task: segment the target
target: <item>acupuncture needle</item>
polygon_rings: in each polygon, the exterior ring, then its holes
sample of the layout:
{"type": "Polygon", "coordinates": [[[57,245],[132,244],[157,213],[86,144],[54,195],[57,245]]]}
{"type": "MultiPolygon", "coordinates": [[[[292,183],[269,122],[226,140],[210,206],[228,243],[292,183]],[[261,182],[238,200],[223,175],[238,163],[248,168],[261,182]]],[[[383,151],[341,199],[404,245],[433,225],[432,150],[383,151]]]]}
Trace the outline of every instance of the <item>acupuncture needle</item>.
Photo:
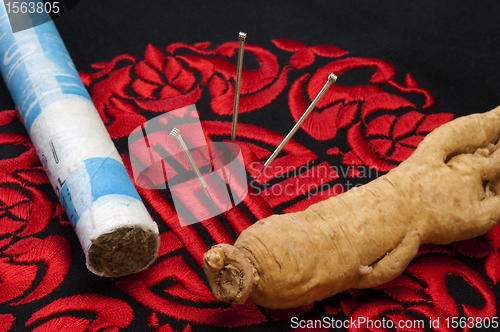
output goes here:
{"type": "Polygon", "coordinates": [[[328,77],[328,81],[327,82],[313,101],[299,120],[272,154],[265,163],[262,169],[255,179],[257,179],[276,157],[296,132],[312,111],[331,85],[331,84],[336,82],[337,78],[335,74],[331,73],[328,77]]]}
{"type": "MultiPolygon", "coordinates": [[[[234,151],[234,144],[236,139],[236,135],[238,118],[239,103],[241,86],[242,67],[243,63],[244,45],[246,38],[247,34],[243,32],[239,32],[239,51],[237,63],[237,73],[235,91],[232,125],[231,140],[233,144],[231,147],[231,158],[233,157],[234,151]]],[[[231,179],[231,169],[229,175],[229,180],[227,183],[230,187],[231,179]]],[[[233,199],[231,194],[231,190],[229,190],[231,200],[231,204],[234,205],[233,199]]],[[[224,178],[225,176],[224,168],[223,170],[224,178]]],[[[228,210],[226,207],[226,211],[228,210]]]]}
{"type": "Polygon", "coordinates": [[[179,129],[178,129],[174,127],[170,133],[171,134],[169,135],[177,140],[187,159],[194,171],[203,188],[218,211],[219,213],[217,214],[221,214],[216,204],[209,191],[208,192],[208,187],[203,177],[202,176],[200,171],[195,162],[180,133],[179,129]]]}
{"type": "Polygon", "coordinates": [[[233,113],[232,128],[231,139],[234,144],[236,137],[236,133],[238,117],[239,102],[240,96],[241,80],[243,60],[244,46],[245,41],[247,34],[243,32],[239,32],[239,52],[237,66],[237,74],[235,91],[235,95],[233,113]]]}

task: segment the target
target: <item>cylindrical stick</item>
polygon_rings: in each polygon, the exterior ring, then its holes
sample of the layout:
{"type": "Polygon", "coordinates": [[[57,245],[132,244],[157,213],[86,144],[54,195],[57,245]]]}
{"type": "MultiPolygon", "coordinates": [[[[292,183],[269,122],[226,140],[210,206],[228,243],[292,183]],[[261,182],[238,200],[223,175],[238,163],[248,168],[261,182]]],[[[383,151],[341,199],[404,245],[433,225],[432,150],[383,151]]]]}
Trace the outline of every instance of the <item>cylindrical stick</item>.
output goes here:
{"type": "MultiPolygon", "coordinates": [[[[112,277],[133,273],[144,269],[155,260],[159,246],[158,227],[150,216],[137,192],[109,135],[96,110],[52,21],[20,32],[13,33],[9,24],[3,0],[0,1],[0,70],[34,146],[44,166],[50,181],[64,208],[77,234],[85,253],[88,268],[95,274],[112,277]]],[[[26,18],[31,19],[27,13],[26,18]]]]}

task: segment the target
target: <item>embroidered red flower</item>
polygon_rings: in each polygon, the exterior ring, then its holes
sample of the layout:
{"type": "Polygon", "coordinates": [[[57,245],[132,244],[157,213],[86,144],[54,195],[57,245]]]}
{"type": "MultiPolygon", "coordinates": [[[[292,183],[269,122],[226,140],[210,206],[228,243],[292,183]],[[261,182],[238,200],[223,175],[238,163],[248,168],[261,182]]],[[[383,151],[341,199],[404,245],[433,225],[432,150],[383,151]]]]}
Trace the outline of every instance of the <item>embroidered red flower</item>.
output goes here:
{"type": "MultiPolygon", "coordinates": [[[[0,235],[11,235],[0,240],[0,248],[8,244],[14,235],[23,237],[37,233],[44,229],[48,224],[54,213],[56,204],[51,200],[47,193],[38,186],[49,182],[37,156],[34,148],[27,134],[13,133],[0,134],[0,145],[8,145],[18,154],[0,161],[0,220],[2,224],[0,235]]],[[[15,111],[2,111],[0,115],[0,126],[19,121],[15,111]]]]}
{"type": "Polygon", "coordinates": [[[291,57],[290,62],[291,66],[296,69],[301,69],[313,64],[315,61],[317,55],[324,57],[334,58],[335,57],[341,57],[349,53],[338,46],[327,45],[309,46],[303,43],[298,41],[282,39],[283,40],[273,40],[273,43],[279,48],[291,52],[296,53],[291,57]]]}
{"type": "MultiPolygon", "coordinates": [[[[210,93],[212,110],[218,115],[229,115],[233,114],[236,76],[236,57],[239,46],[237,42],[229,42],[221,45],[212,50],[208,49],[210,42],[196,44],[192,46],[182,43],[175,43],[168,46],[167,51],[173,54],[177,53],[181,50],[189,50],[197,53],[175,56],[180,60],[188,64],[190,68],[197,70],[202,76],[201,84],[206,84],[210,93]]],[[[260,67],[254,71],[243,68],[240,94],[239,113],[243,113],[264,107],[272,102],[283,90],[287,83],[287,74],[289,67],[280,68],[276,56],[264,48],[246,43],[244,53],[253,55],[260,67]]]]}
{"type": "Polygon", "coordinates": [[[392,111],[406,107],[415,108],[414,104],[399,95],[383,91],[382,86],[391,86],[397,90],[412,93],[421,93],[425,99],[424,108],[433,104],[432,96],[426,91],[417,87],[415,81],[408,75],[406,88],[399,86],[394,80],[395,70],[389,63],[380,60],[359,58],[344,58],[333,62],[315,72],[311,78],[309,74],[302,75],[291,87],[289,97],[290,110],[294,118],[298,120],[309,104],[316,96],[325,83],[329,73],[335,73],[338,77],[336,84],[332,85],[317,105],[315,110],[304,123],[302,128],[311,136],[319,140],[326,140],[336,137],[338,130],[352,124],[357,115],[364,119],[379,109],[392,111]],[[375,68],[375,73],[371,75],[370,80],[363,85],[359,83],[355,86],[346,86],[342,84],[343,77],[360,68],[375,68]],[[308,92],[305,96],[303,91],[308,92]]]}
{"type": "Polygon", "coordinates": [[[44,297],[49,294],[60,285],[68,272],[72,257],[72,248],[68,239],[62,236],[57,235],[53,235],[42,239],[31,237],[17,241],[1,253],[0,258],[6,256],[12,258],[5,260],[0,271],[16,271],[16,277],[11,279],[6,277],[0,284],[0,292],[5,291],[12,295],[9,297],[3,297],[0,302],[9,301],[22,295],[33,283],[37,274],[43,272],[43,277],[25,297],[10,305],[18,305],[31,302],[44,297]],[[39,266],[45,267],[41,271],[39,266]]]}
{"type": "MultiPolygon", "coordinates": [[[[138,61],[131,55],[120,55],[108,63],[97,63],[92,65],[98,72],[92,74],[81,72],[80,75],[83,81],[91,90],[91,96],[112,138],[127,136],[135,128],[147,120],[140,113],[141,109],[146,111],[165,112],[195,103],[200,99],[203,91],[207,89],[212,98],[211,105],[214,112],[220,115],[229,115],[233,113],[236,73],[235,59],[238,43],[230,42],[209,50],[210,43],[200,43],[192,46],[182,43],[175,43],[168,46],[165,53],[151,44],[145,49],[144,60],[138,61]],[[122,114],[128,115],[125,119],[122,114]]],[[[283,90],[286,85],[288,67],[280,69],[275,55],[261,47],[247,44],[244,52],[254,55],[261,68],[255,70],[243,69],[239,112],[244,113],[263,107],[273,101],[283,90]]]]}
{"type": "Polygon", "coordinates": [[[97,294],[80,294],[58,299],[46,306],[33,313],[30,319],[26,322],[26,326],[30,327],[32,331],[96,331],[100,330],[113,331],[129,326],[133,319],[133,310],[129,304],[121,300],[97,294]],[[75,312],[91,313],[94,318],[90,319],[85,315],[82,317],[75,316],[75,312]]]}
{"type": "MultiPolygon", "coordinates": [[[[16,133],[0,134],[0,145],[7,145],[18,153],[0,162],[0,271],[0,303],[8,302],[11,307],[34,301],[46,296],[61,284],[68,272],[72,257],[72,252],[68,239],[59,235],[54,235],[43,238],[38,237],[56,215],[56,203],[51,199],[42,186],[49,182],[32,145],[27,135],[16,133]]],[[[0,126],[10,124],[19,120],[14,111],[2,111],[0,115],[0,126]]]]}
{"type": "Polygon", "coordinates": [[[149,44],[145,51],[144,60],[138,61],[131,55],[120,55],[108,63],[96,63],[91,66],[101,70],[92,74],[81,72],[81,78],[91,91],[91,96],[98,111],[112,138],[117,138],[129,135],[132,130],[146,121],[145,117],[140,114],[140,110],[159,112],[164,112],[195,103],[199,100],[202,91],[194,73],[174,57],[165,55],[161,50],[149,44]]]}
{"type": "MultiPolygon", "coordinates": [[[[385,291],[394,301],[377,299],[359,304],[353,312],[349,313],[350,317],[370,317],[374,321],[389,317],[395,325],[402,324],[409,331],[417,330],[415,323],[424,332],[423,326],[432,328],[436,331],[454,331],[459,325],[453,326],[455,324],[459,324],[463,331],[469,331],[473,323],[486,320],[496,316],[495,297],[491,288],[477,271],[455,258],[447,256],[435,256],[418,258],[410,264],[405,274],[400,276],[391,282],[377,288],[385,291]],[[456,278],[460,278],[472,288],[482,300],[482,304],[478,307],[468,304],[462,304],[452,296],[446,284],[447,278],[452,276],[456,278]],[[459,319],[461,310],[465,314],[458,322],[453,323],[452,318],[459,319]],[[432,320],[434,325],[430,326],[432,320]]],[[[379,329],[368,329],[373,332],[379,329]]]]}
{"type": "MultiPolygon", "coordinates": [[[[292,140],[254,186],[241,205],[232,209],[222,218],[211,218],[194,227],[180,227],[176,212],[164,193],[156,190],[137,189],[163,229],[158,260],[148,270],[112,281],[128,302],[99,294],[71,295],[60,299],[55,291],[67,276],[72,257],[68,239],[60,235],[38,236],[62,210],[58,204],[56,209],[40,186],[48,184],[27,136],[0,135],[1,141],[24,148],[17,158],[0,162],[3,181],[0,185],[0,221],[6,221],[0,229],[0,294],[4,294],[3,305],[18,308],[53,294],[54,301],[36,310],[26,322],[17,322],[12,314],[0,316],[0,325],[9,328],[14,322],[36,330],[115,330],[139,322],[159,331],[190,331],[192,324],[231,327],[260,324],[270,320],[285,320],[309,310],[312,306],[282,311],[261,309],[250,303],[242,306],[232,306],[215,302],[203,274],[202,256],[213,243],[234,243],[234,237],[254,222],[275,213],[303,210],[313,202],[340,193],[343,189],[330,193],[321,192],[309,199],[302,198],[324,183],[336,183],[336,173],[314,172],[319,167],[329,167],[314,147],[292,140]],[[132,306],[145,314],[143,318],[134,320],[132,306]],[[288,167],[302,168],[301,176],[296,176],[288,167]],[[292,188],[294,195],[283,194],[280,188],[292,188]]],[[[273,101],[283,93],[287,94],[292,117],[298,119],[325,83],[329,73],[333,72],[340,77],[302,127],[315,140],[348,140],[349,149],[330,148],[326,154],[343,154],[343,162],[348,166],[367,165],[385,172],[406,158],[428,132],[452,118],[451,114],[431,114],[427,110],[433,103],[433,97],[408,74],[403,85],[397,82],[394,67],[382,60],[346,57],[347,51],[331,45],[311,46],[288,40],[273,41],[278,49],[293,53],[288,63],[280,64],[276,52],[251,44],[245,45],[245,53],[256,60],[243,73],[240,106],[240,114],[273,106],[273,101]],[[356,76],[346,83],[341,80],[356,71],[369,68],[369,79],[361,80],[356,76]],[[310,69],[313,74],[297,73],[298,79],[288,87],[287,77],[291,72],[310,69]]],[[[213,110],[205,110],[201,116],[223,121],[201,121],[207,137],[215,141],[227,140],[232,130],[228,115],[232,114],[238,43],[232,42],[213,47],[208,42],[191,45],[176,42],[161,50],[149,44],[141,61],[128,54],[118,56],[108,63],[93,64],[94,72],[81,75],[112,138],[121,138],[146,121],[148,116],[196,103],[206,96],[213,110]]],[[[410,266],[405,275],[376,290],[376,295],[367,300],[364,291],[351,291],[350,301],[345,294],[313,305],[333,316],[386,318],[395,322],[422,317],[445,317],[451,315],[481,316],[495,314],[492,294],[480,275],[456,259],[424,256],[410,266]],[[463,279],[484,301],[484,307],[460,306],[449,294],[445,281],[449,274],[463,279]],[[330,307],[331,301],[340,302],[340,308],[330,307]]],[[[258,174],[265,160],[284,137],[262,124],[252,125],[241,118],[238,128],[239,143],[250,177],[258,174]]],[[[481,247],[476,250],[457,245],[457,251],[485,258],[485,272],[495,284],[500,278],[497,236],[488,239],[488,248],[481,247]]],[[[0,123],[15,120],[15,112],[0,114],[0,123]]],[[[443,251],[426,251],[427,256],[450,252],[440,247],[443,251]]],[[[129,156],[121,155],[130,171],[129,156]]],[[[400,331],[420,331],[401,327],[400,331]]]]}
{"type": "Polygon", "coordinates": [[[426,115],[416,111],[411,111],[399,117],[392,114],[384,114],[370,121],[360,121],[352,125],[349,129],[347,134],[347,138],[352,151],[345,154],[343,160],[346,165],[355,166],[365,165],[376,169],[382,172],[388,171],[410,156],[419,144],[429,132],[441,125],[453,119],[453,114],[447,113],[442,113],[426,115]]]}
{"type": "MultiPolygon", "coordinates": [[[[388,171],[409,156],[424,137],[428,133],[438,126],[452,119],[452,114],[442,113],[429,115],[416,111],[417,106],[404,96],[415,94],[422,100],[422,108],[427,108],[435,103],[432,96],[428,91],[418,87],[417,82],[408,74],[403,87],[394,80],[395,70],[391,65],[384,61],[374,59],[354,58],[345,58],[332,62],[311,75],[305,74],[292,84],[289,95],[290,109],[293,117],[297,121],[325,83],[329,73],[336,73],[338,77],[337,83],[333,84],[301,127],[316,140],[328,140],[336,137],[339,130],[347,128],[347,140],[353,151],[344,153],[344,164],[351,166],[367,165],[382,171],[388,171]],[[352,86],[343,86],[342,79],[348,72],[364,68],[375,68],[375,73],[371,74],[368,84],[352,86]],[[302,92],[307,91],[307,96],[302,92]]],[[[343,152],[337,149],[328,151],[329,154],[339,154],[343,152]]]]}
{"type": "Polygon", "coordinates": [[[486,259],[485,266],[486,273],[493,282],[496,285],[500,279],[500,255],[499,251],[500,247],[500,228],[498,225],[491,230],[491,231],[486,234],[487,242],[489,250],[488,255],[486,259]]]}

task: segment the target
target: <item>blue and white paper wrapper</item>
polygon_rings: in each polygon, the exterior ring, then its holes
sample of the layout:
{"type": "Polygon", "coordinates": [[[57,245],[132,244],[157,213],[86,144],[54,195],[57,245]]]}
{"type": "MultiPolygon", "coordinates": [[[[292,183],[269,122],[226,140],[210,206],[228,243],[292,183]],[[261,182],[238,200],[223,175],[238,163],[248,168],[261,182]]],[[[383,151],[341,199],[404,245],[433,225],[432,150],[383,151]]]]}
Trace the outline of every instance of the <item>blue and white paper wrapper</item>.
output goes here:
{"type": "Polygon", "coordinates": [[[159,245],[157,224],[152,220],[136,190],[110,137],[96,110],[52,21],[14,34],[10,26],[3,0],[0,0],[0,70],[37,152],[43,164],[52,185],[68,215],[80,241],[86,256],[88,269],[96,274],[112,277],[117,275],[109,275],[90,266],[88,252],[92,240],[123,227],[140,226],[143,230],[155,233],[157,243],[154,256],[150,261],[144,263],[143,270],[154,261],[159,245]]]}

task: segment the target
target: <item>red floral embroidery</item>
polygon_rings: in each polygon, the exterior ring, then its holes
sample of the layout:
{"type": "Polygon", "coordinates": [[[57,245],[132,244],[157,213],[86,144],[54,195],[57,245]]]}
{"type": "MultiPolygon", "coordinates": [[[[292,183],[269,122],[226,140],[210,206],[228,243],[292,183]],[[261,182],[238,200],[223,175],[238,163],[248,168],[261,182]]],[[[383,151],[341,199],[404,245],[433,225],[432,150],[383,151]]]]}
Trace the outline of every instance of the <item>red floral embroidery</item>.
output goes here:
{"type": "MultiPolygon", "coordinates": [[[[6,255],[12,256],[12,262],[20,266],[25,266],[25,272],[31,272],[34,277],[38,271],[37,263],[42,263],[45,267],[45,274],[42,279],[31,293],[20,301],[10,305],[18,305],[30,302],[43,297],[50,293],[61,284],[68,271],[72,256],[72,249],[69,242],[65,237],[54,235],[44,239],[34,238],[28,238],[20,240],[13,244],[3,252],[6,255]]],[[[18,282],[22,280],[17,278],[18,282]]]]}
{"type": "MultiPolygon", "coordinates": [[[[430,327],[430,321],[440,321],[432,326],[434,331],[454,331],[451,325],[451,317],[459,317],[459,310],[463,310],[466,320],[470,318],[475,320],[479,318],[494,317],[496,313],[495,298],[491,289],[477,272],[456,259],[444,256],[436,256],[434,257],[423,257],[411,263],[406,272],[417,279],[410,278],[405,273],[389,283],[378,287],[386,292],[394,301],[377,299],[362,303],[355,303],[353,309],[341,308],[352,320],[369,319],[380,323],[385,319],[390,319],[396,328],[400,324],[404,329],[397,329],[403,331],[424,331],[430,327]],[[474,289],[483,298],[484,303],[480,308],[465,304],[459,306],[449,293],[445,283],[448,276],[460,277],[474,289]]],[[[366,325],[358,326],[348,331],[365,331],[366,325]]],[[[368,331],[379,331],[383,329],[369,328],[368,331]]],[[[468,331],[469,327],[463,330],[468,331]]]]}
{"type": "MultiPolygon", "coordinates": [[[[408,74],[404,86],[394,81],[395,69],[389,64],[380,60],[356,58],[345,58],[333,62],[317,71],[309,80],[309,74],[302,75],[291,87],[289,97],[290,107],[293,117],[297,121],[325,83],[329,73],[336,73],[339,77],[336,84],[331,87],[317,106],[318,111],[313,111],[301,127],[310,135],[318,140],[328,140],[336,137],[339,130],[347,128],[347,139],[352,151],[344,153],[344,164],[351,166],[367,165],[384,172],[393,168],[411,154],[426,134],[438,126],[452,119],[454,115],[445,113],[428,115],[415,111],[416,107],[413,103],[401,96],[384,91],[393,88],[398,92],[408,94],[417,94],[423,96],[423,109],[432,106],[434,102],[432,95],[427,91],[418,87],[418,83],[408,74]],[[371,84],[351,87],[342,85],[342,75],[363,67],[372,67],[377,69],[370,79],[371,84]],[[410,111],[398,117],[394,111],[409,109],[410,111]],[[376,113],[380,113],[379,117],[372,119],[376,113]],[[302,93],[307,90],[307,97],[302,93]]],[[[338,149],[328,153],[337,155],[341,153],[338,149]]]]}
{"type": "MultiPolygon", "coordinates": [[[[9,159],[0,160],[0,250],[0,302],[13,307],[36,301],[48,295],[62,283],[69,270],[72,259],[72,252],[68,239],[59,235],[50,235],[41,239],[40,233],[46,229],[52,219],[56,216],[57,206],[44,189],[49,182],[32,145],[27,135],[14,133],[0,134],[0,145],[4,144],[14,147],[22,147],[18,154],[9,159]]],[[[20,120],[14,111],[2,111],[0,115],[0,126],[5,126],[20,120]]],[[[7,331],[15,320],[13,315],[1,315],[0,320],[0,325],[7,331]]]]}
{"type": "Polygon", "coordinates": [[[485,269],[488,276],[496,285],[500,279],[500,255],[499,251],[500,247],[500,227],[497,226],[490,231],[486,236],[491,249],[491,253],[489,254],[485,263],[485,269]]]}
{"type": "MultiPolygon", "coordinates": [[[[117,282],[117,286],[137,300],[155,311],[156,315],[151,317],[152,324],[156,326],[155,321],[160,314],[179,319],[183,318],[193,322],[211,325],[239,326],[259,323],[266,320],[254,305],[234,306],[230,308],[204,309],[186,308],[186,301],[194,303],[204,302],[213,303],[217,302],[198,274],[189,267],[182,256],[172,256],[161,261],[161,257],[184,247],[201,268],[203,255],[209,247],[204,239],[190,227],[181,228],[173,207],[158,192],[139,188],[139,192],[145,200],[163,219],[172,232],[161,234],[161,248],[158,261],[154,266],[145,271],[117,282]],[[161,294],[154,293],[151,288],[165,280],[172,280],[176,285],[164,290],[161,294]],[[163,295],[169,293],[169,298],[163,295]],[[179,316],[180,311],[183,315],[179,316]]],[[[247,141],[241,147],[247,170],[250,174],[259,172],[262,166],[262,158],[270,155],[272,151],[262,149],[256,144],[264,137],[276,147],[284,137],[262,128],[245,124],[239,124],[239,137],[247,141]]],[[[269,176],[262,183],[283,175],[283,169],[279,166],[292,166],[298,168],[317,158],[315,154],[297,143],[291,142],[284,150],[269,176]]],[[[259,195],[254,192],[247,196],[242,203],[253,214],[255,219],[261,219],[273,213],[270,207],[277,205],[276,201],[280,195],[259,195]]],[[[202,126],[208,141],[219,141],[225,137],[230,137],[232,123],[203,121],[202,126]]],[[[216,242],[233,243],[234,240],[217,217],[200,223],[216,242]]],[[[235,207],[225,217],[233,229],[239,233],[252,223],[248,216],[242,213],[240,207],[235,207]]],[[[279,313],[271,310],[270,315],[277,317],[293,316],[285,311],[279,313]]],[[[130,168],[128,157],[122,156],[126,166],[130,168]]],[[[303,308],[292,312],[298,313],[308,309],[303,308]]]]}
{"type": "Polygon", "coordinates": [[[393,115],[385,114],[369,122],[363,121],[357,123],[351,126],[347,133],[347,138],[353,151],[344,154],[344,163],[353,166],[367,165],[382,172],[386,172],[395,167],[401,162],[410,156],[419,144],[430,131],[443,124],[453,119],[453,114],[445,113],[426,115],[412,110],[411,112],[404,114],[399,118],[393,115]]]}
{"type": "MultiPolygon", "coordinates": [[[[225,43],[212,50],[208,50],[208,43],[190,46],[180,42],[167,47],[168,56],[151,44],[145,51],[144,60],[137,62],[133,56],[127,55],[118,56],[109,63],[94,63],[93,67],[101,70],[93,74],[82,72],[80,74],[85,84],[90,87],[92,98],[112,138],[125,137],[135,128],[147,120],[139,114],[138,109],[157,112],[165,112],[195,103],[200,99],[203,90],[207,88],[212,97],[211,105],[216,114],[225,115],[232,114],[236,68],[229,59],[235,57],[235,52],[238,48],[237,43],[225,43]],[[190,50],[196,54],[177,54],[183,50],[190,50]],[[201,76],[201,82],[197,82],[196,70],[201,76]],[[123,62],[132,64],[117,68],[123,62]],[[129,94],[128,87],[136,94],[129,94]],[[123,114],[129,115],[125,121],[123,114]]],[[[260,47],[247,44],[244,51],[253,54],[260,65],[260,70],[243,70],[239,113],[243,113],[266,106],[281,93],[286,85],[288,67],[280,69],[275,55],[260,47]]]]}
{"type": "MultiPolygon", "coordinates": [[[[340,177],[326,161],[329,156],[342,156],[341,161],[348,166],[369,166],[386,172],[409,156],[427,133],[453,118],[452,114],[433,112],[434,97],[409,75],[400,83],[393,66],[383,60],[349,57],[347,51],[332,45],[311,46],[293,40],[274,40],[275,50],[249,44],[245,45],[245,53],[255,58],[258,68],[252,71],[244,68],[239,113],[255,112],[272,105],[277,97],[288,97],[291,118],[297,120],[325,83],[329,73],[334,72],[339,78],[301,128],[311,138],[326,142],[318,145],[292,140],[261,177],[249,186],[249,194],[241,204],[219,218],[214,217],[193,227],[180,227],[176,213],[166,193],[156,190],[137,189],[162,229],[159,257],[149,269],[134,275],[113,280],[116,297],[93,294],[67,294],[62,299],[56,290],[67,280],[73,258],[69,239],[61,235],[44,233],[55,219],[57,226],[69,227],[60,205],[52,201],[47,193],[48,181],[28,137],[22,134],[0,133],[0,143],[17,147],[18,156],[0,161],[0,305],[13,310],[22,309],[34,303],[40,306],[24,321],[9,313],[0,315],[0,329],[9,330],[16,324],[37,331],[59,330],[70,331],[118,330],[126,327],[159,331],[189,332],[205,325],[231,327],[262,324],[290,329],[290,318],[294,316],[321,318],[329,315],[341,320],[358,318],[385,319],[395,322],[419,319],[444,319],[449,316],[488,317],[496,315],[495,297],[489,285],[500,281],[500,231],[498,227],[482,238],[456,243],[449,247],[428,245],[422,247],[417,258],[402,276],[374,290],[352,290],[321,303],[291,310],[265,310],[250,303],[240,306],[231,306],[214,301],[203,274],[202,256],[213,243],[233,243],[237,235],[254,222],[275,213],[301,210],[318,201],[341,193],[344,189],[340,177]],[[484,303],[479,307],[458,302],[446,285],[449,277],[461,279],[484,303]],[[461,261],[459,254],[484,260],[484,271],[476,271],[461,261]],[[371,69],[369,79],[357,79],[356,71],[371,69]],[[288,63],[278,62],[276,49],[289,55],[288,63]],[[336,184],[333,191],[321,191],[322,184],[336,184]],[[358,80],[343,84],[343,78],[350,75],[358,80]],[[283,194],[283,188],[292,189],[292,194],[283,194]],[[287,82],[293,71],[297,80],[287,82]],[[329,172],[316,172],[320,168],[329,172]]],[[[191,45],[176,43],[161,49],[149,44],[142,60],[127,54],[93,65],[93,73],[80,73],[112,138],[122,138],[151,117],[208,98],[212,109],[200,111],[203,129],[209,141],[228,141],[231,131],[228,115],[232,114],[238,43],[231,42],[212,47],[207,42],[191,45]]],[[[238,126],[238,140],[250,178],[258,174],[264,162],[283,138],[267,123],[253,125],[242,119],[238,126]]],[[[0,112],[0,127],[19,120],[15,111],[0,112]]],[[[348,331],[383,331],[375,328],[348,327],[348,331]]],[[[425,329],[402,327],[397,331],[421,331],[425,329]]],[[[130,172],[129,156],[121,155],[130,172]]],[[[348,175],[355,178],[360,173],[354,169],[348,175]]],[[[452,331],[441,326],[437,331],[452,331]]],[[[322,330],[306,328],[295,331],[322,330]]]]}
{"type": "Polygon", "coordinates": [[[317,55],[325,57],[341,57],[347,54],[348,52],[338,47],[329,45],[323,45],[310,47],[305,44],[301,42],[290,40],[273,40],[273,42],[278,48],[295,53],[290,60],[290,64],[296,69],[301,69],[313,64],[315,60],[315,56],[317,55]]]}
{"type": "MultiPolygon", "coordinates": [[[[0,170],[7,172],[11,172],[37,164],[39,161],[35,150],[30,141],[28,135],[15,133],[0,133],[0,142],[3,144],[8,144],[13,146],[22,147],[26,150],[15,158],[8,158],[0,160],[0,170]]],[[[7,110],[0,113],[0,126],[8,125],[13,122],[18,121],[19,117],[14,110],[7,110]]]]}
{"type": "Polygon", "coordinates": [[[13,315],[9,314],[4,314],[0,315],[0,329],[2,329],[2,331],[6,331],[10,330],[11,327],[15,319],[15,318],[13,315]]]}
{"type": "Polygon", "coordinates": [[[96,294],[82,294],[58,299],[34,313],[26,323],[33,331],[96,331],[104,329],[121,328],[129,326],[133,318],[133,312],[131,306],[124,301],[96,294]],[[95,319],[79,318],[72,315],[76,311],[90,312],[95,315],[95,319]],[[47,321],[45,322],[40,325],[41,321],[47,321]],[[68,312],[68,316],[63,315],[68,312]]]}
{"type": "MultiPolygon", "coordinates": [[[[238,43],[233,42],[223,44],[212,50],[207,49],[210,43],[204,43],[191,46],[181,43],[173,44],[166,48],[170,53],[174,53],[181,49],[188,49],[202,55],[182,55],[178,57],[187,63],[189,67],[198,70],[202,76],[202,83],[207,84],[212,98],[211,104],[214,112],[220,115],[228,115],[233,113],[236,73],[236,66],[228,58],[235,58],[238,43]]],[[[242,75],[241,92],[239,112],[244,113],[263,107],[273,101],[284,89],[289,68],[285,67],[280,71],[276,56],[261,47],[246,43],[244,52],[254,55],[261,68],[257,70],[243,70],[242,75]]]]}
{"type": "Polygon", "coordinates": [[[131,81],[130,74],[132,69],[132,65],[128,65],[122,68],[114,70],[119,62],[136,62],[132,56],[125,55],[116,58],[108,64],[104,63],[94,64],[95,68],[102,69],[92,75],[84,73],[80,73],[83,82],[87,85],[92,85],[90,91],[95,105],[112,138],[116,138],[126,136],[137,126],[146,121],[145,117],[139,114],[135,107],[128,99],[130,99],[126,90],[127,86],[131,81]]]}

